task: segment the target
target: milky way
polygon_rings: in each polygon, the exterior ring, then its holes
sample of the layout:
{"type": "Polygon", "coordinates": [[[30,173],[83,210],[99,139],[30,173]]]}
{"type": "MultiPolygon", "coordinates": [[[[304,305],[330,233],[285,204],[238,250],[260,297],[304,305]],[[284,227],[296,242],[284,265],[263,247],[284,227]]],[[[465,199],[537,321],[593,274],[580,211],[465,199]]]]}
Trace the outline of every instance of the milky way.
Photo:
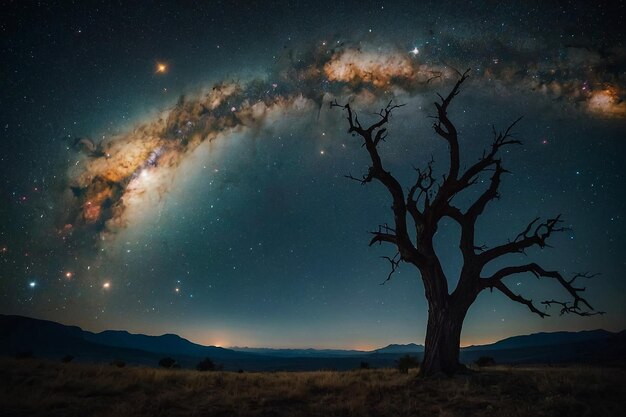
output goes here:
{"type": "MultiPolygon", "coordinates": [[[[167,178],[184,157],[204,141],[227,140],[230,133],[243,129],[256,130],[262,127],[269,114],[309,110],[327,104],[338,96],[357,102],[360,107],[375,107],[382,98],[396,99],[399,95],[432,94],[433,87],[439,88],[459,76],[458,70],[447,65],[423,63],[417,52],[396,50],[387,46],[368,45],[361,47],[327,46],[325,42],[296,65],[278,69],[271,79],[255,79],[245,82],[222,82],[192,97],[181,96],[177,104],[154,119],[144,122],[130,132],[94,143],[87,139],[76,140],[76,146],[87,154],[79,168],[72,170],[70,178],[74,197],[69,217],[63,227],[63,232],[71,234],[76,229],[92,229],[103,241],[109,233],[127,225],[125,213],[132,201],[154,187],[160,192],[167,192],[167,178]]],[[[527,89],[594,117],[626,117],[626,104],[622,99],[625,93],[620,75],[607,70],[610,64],[623,68],[626,49],[613,49],[603,59],[598,52],[582,48],[565,48],[562,58],[548,64],[535,62],[523,67],[518,64],[500,65],[497,59],[486,67],[474,69],[472,75],[483,89],[490,85],[501,86],[504,95],[527,89]]]]}

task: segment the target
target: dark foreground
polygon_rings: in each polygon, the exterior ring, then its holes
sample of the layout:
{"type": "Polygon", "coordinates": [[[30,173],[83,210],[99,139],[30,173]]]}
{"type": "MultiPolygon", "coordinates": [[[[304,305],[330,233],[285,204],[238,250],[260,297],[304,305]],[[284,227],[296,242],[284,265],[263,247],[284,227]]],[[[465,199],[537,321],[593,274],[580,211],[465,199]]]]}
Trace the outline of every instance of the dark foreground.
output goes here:
{"type": "Polygon", "coordinates": [[[105,365],[66,364],[46,361],[1,359],[0,364],[0,409],[3,416],[225,416],[505,416],[620,416],[626,404],[626,370],[617,368],[571,367],[560,368],[540,367],[511,368],[494,367],[449,379],[420,380],[415,373],[404,374],[389,369],[340,372],[256,373],[205,372],[128,367],[121,368],[105,365]]]}

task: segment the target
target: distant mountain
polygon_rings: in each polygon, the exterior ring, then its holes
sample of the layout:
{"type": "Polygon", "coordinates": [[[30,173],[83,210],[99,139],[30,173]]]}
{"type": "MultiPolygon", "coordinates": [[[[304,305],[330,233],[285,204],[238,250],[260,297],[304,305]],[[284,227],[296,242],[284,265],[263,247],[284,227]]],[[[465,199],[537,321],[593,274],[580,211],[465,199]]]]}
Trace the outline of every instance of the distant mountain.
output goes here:
{"type": "Polygon", "coordinates": [[[290,357],[319,357],[342,356],[356,356],[376,354],[396,354],[423,353],[424,349],[424,345],[418,345],[414,343],[408,344],[391,344],[385,347],[369,351],[352,350],[330,349],[288,349],[266,348],[234,347],[229,348],[236,351],[255,353],[271,356],[290,357]]]}
{"type": "Polygon", "coordinates": [[[176,335],[150,336],[139,334],[131,334],[125,331],[106,331],[99,333],[84,331],[78,327],[63,325],[55,322],[18,316],[0,315],[0,354],[7,355],[30,352],[36,357],[55,358],[71,355],[78,361],[91,362],[100,362],[121,359],[128,363],[154,366],[163,356],[173,356],[181,365],[194,366],[201,358],[208,357],[220,362],[230,359],[237,360],[246,359],[249,355],[218,347],[198,345],[176,335]]]}
{"type": "Polygon", "coordinates": [[[465,363],[473,362],[481,356],[489,356],[494,358],[497,363],[519,364],[562,363],[586,363],[620,365],[626,365],[626,331],[615,333],[601,331],[580,332],[567,335],[560,334],[556,339],[545,335],[551,334],[540,334],[535,338],[531,335],[522,337],[520,344],[511,342],[503,344],[504,348],[492,348],[499,342],[481,347],[477,346],[460,350],[460,360],[465,363]],[[555,344],[545,344],[552,340],[555,344]]]}
{"type": "Polygon", "coordinates": [[[545,332],[510,337],[487,345],[474,345],[463,348],[466,351],[485,350],[497,350],[523,348],[564,344],[585,342],[596,340],[602,340],[607,338],[614,334],[605,330],[599,329],[595,330],[574,332],[568,332],[564,331],[547,333],[545,332]]]}
{"type": "Polygon", "coordinates": [[[73,326],[67,326],[51,321],[38,320],[20,316],[12,316],[0,315],[0,352],[7,353],[18,351],[32,351],[36,349],[45,347],[46,350],[57,352],[65,352],[72,347],[77,346],[84,349],[88,349],[93,346],[82,338],[83,332],[79,327],[73,326]]]}
{"type": "MultiPolygon", "coordinates": [[[[362,362],[366,362],[372,367],[393,367],[397,359],[406,354],[413,354],[421,358],[425,347],[413,343],[405,345],[393,344],[371,351],[316,349],[223,348],[199,345],[173,334],[151,336],[111,330],[98,333],[85,331],[75,326],[67,326],[55,322],[18,316],[0,315],[0,355],[13,356],[19,353],[31,352],[36,357],[53,359],[57,360],[66,355],[74,356],[76,361],[89,362],[109,362],[117,358],[131,364],[157,366],[159,359],[165,356],[172,356],[182,367],[193,368],[202,358],[209,357],[227,370],[240,369],[262,371],[291,370],[313,370],[328,369],[345,370],[358,368],[362,362]]],[[[626,331],[614,333],[603,330],[543,333],[508,338],[489,345],[467,347],[462,349],[460,354],[462,363],[471,363],[481,356],[491,356],[499,363],[521,364],[526,363],[551,363],[582,362],[626,364],[626,331]]]]}
{"type": "Polygon", "coordinates": [[[240,352],[246,352],[278,357],[320,357],[365,355],[371,352],[366,351],[352,350],[328,349],[315,349],[311,348],[303,349],[291,349],[269,348],[239,347],[230,347],[229,349],[240,352]]]}
{"type": "Polygon", "coordinates": [[[83,330],[75,326],[66,326],[55,322],[35,319],[19,316],[0,315],[0,355],[12,355],[30,353],[36,357],[53,358],[58,359],[67,355],[73,355],[78,361],[89,362],[100,362],[123,358],[127,363],[152,364],[159,360],[156,355],[134,349],[110,347],[91,342],[83,338],[83,330]]]}
{"type": "Polygon", "coordinates": [[[390,353],[399,354],[420,353],[424,353],[424,346],[413,343],[408,344],[391,344],[383,348],[378,349],[373,352],[380,353],[390,353]]]}
{"type": "Polygon", "coordinates": [[[167,334],[159,336],[151,336],[140,334],[132,334],[126,331],[107,330],[99,333],[94,333],[83,330],[83,338],[88,341],[107,346],[138,349],[149,352],[173,355],[181,355],[199,357],[205,357],[220,358],[238,356],[237,353],[231,350],[213,346],[205,346],[194,343],[175,334],[167,334]]]}

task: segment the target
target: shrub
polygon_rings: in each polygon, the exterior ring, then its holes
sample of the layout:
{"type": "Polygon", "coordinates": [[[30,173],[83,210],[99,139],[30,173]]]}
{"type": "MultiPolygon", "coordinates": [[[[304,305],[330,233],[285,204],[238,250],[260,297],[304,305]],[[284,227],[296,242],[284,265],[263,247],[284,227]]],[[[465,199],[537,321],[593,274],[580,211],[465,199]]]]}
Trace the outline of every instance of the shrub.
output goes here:
{"type": "Polygon", "coordinates": [[[369,362],[362,361],[360,364],[360,369],[370,369],[370,367],[369,362]]]}
{"type": "Polygon", "coordinates": [[[115,366],[119,368],[122,368],[126,366],[125,362],[119,359],[115,359],[109,363],[111,366],[115,366]]]}
{"type": "Polygon", "coordinates": [[[18,359],[30,359],[34,358],[34,355],[32,351],[20,351],[15,354],[15,358],[18,359]]]}
{"type": "Polygon", "coordinates": [[[396,365],[398,370],[402,373],[408,373],[409,368],[418,368],[419,366],[419,362],[417,358],[409,355],[407,354],[396,361],[396,365]]]}
{"type": "Polygon", "coordinates": [[[478,367],[482,367],[491,366],[495,365],[495,361],[493,357],[484,356],[480,356],[475,362],[475,363],[478,367]]]}
{"type": "Polygon", "coordinates": [[[216,368],[215,363],[208,357],[198,363],[196,367],[197,371],[212,371],[216,370],[216,368]]]}
{"type": "Polygon", "coordinates": [[[66,355],[61,359],[62,363],[67,363],[71,362],[74,358],[74,356],[70,355],[66,355]]]}
{"type": "Polygon", "coordinates": [[[159,360],[159,366],[165,368],[169,369],[175,366],[176,364],[176,360],[170,357],[165,357],[159,360]]]}

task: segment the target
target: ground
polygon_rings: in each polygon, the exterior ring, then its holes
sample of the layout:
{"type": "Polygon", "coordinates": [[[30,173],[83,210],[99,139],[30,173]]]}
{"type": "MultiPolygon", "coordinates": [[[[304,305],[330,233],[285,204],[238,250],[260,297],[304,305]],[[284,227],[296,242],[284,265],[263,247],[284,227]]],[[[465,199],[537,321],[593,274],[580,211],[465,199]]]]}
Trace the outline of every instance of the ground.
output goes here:
{"type": "Polygon", "coordinates": [[[408,375],[392,369],[346,371],[252,373],[206,372],[86,364],[62,363],[32,359],[23,360],[1,359],[0,364],[0,409],[3,416],[241,416],[515,416],[620,416],[626,404],[626,370],[619,368],[606,368],[583,366],[553,367],[491,367],[451,378],[419,379],[414,369],[408,375]]]}

